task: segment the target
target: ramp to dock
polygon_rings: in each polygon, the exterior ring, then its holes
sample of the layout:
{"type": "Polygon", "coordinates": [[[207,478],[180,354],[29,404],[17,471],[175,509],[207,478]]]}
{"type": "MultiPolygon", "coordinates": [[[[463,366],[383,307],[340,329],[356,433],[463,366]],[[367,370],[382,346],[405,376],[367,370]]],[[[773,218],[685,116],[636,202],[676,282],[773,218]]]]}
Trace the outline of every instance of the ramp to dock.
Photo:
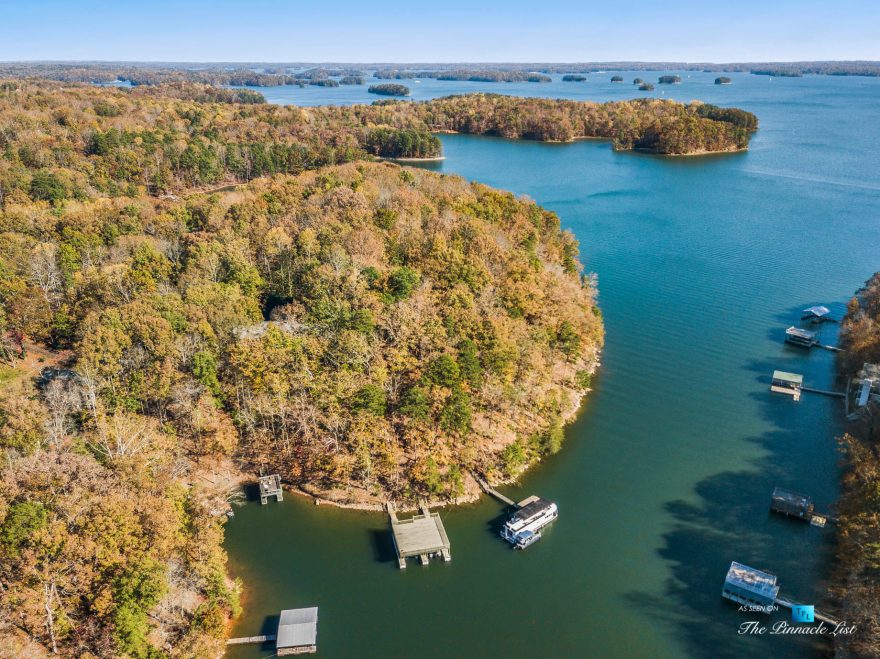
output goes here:
{"type": "Polygon", "coordinates": [[[512,507],[516,506],[515,502],[502,494],[490,486],[487,481],[478,476],[477,474],[472,472],[472,475],[484,492],[508,505],[512,507]]]}
{"type": "Polygon", "coordinates": [[[812,393],[825,395],[827,396],[844,398],[847,394],[844,392],[825,390],[805,386],[801,386],[802,391],[812,393]]]}
{"type": "MultiPolygon", "coordinates": [[[[818,610],[814,608],[814,619],[827,623],[836,627],[840,623],[837,619],[827,614],[822,613],[818,610]]],[[[780,596],[775,599],[775,603],[780,606],[790,609],[796,606],[802,606],[802,604],[783,596],[780,596]]]]}
{"type": "Polygon", "coordinates": [[[233,638],[227,639],[226,644],[231,645],[259,644],[276,641],[276,635],[272,634],[267,635],[261,635],[257,636],[233,638]]]}

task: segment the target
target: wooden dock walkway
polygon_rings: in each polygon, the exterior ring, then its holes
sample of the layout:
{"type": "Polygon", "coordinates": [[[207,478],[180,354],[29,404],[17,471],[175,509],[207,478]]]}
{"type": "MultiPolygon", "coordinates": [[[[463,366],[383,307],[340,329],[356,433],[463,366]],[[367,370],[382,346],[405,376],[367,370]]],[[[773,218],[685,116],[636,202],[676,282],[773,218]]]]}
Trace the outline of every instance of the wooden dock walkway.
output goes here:
{"type": "Polygon", "coordinates": [[[229,645],[260,644],[268,642],[274,642],[277,638],[275,634],[265,635],[233,638],[227,639],[226,644],[229,645]]]}
{"type": "Polygon", "coordinates": [[[805,392],[820,394],[833,397],[845,398],[846,396],[845,392],[832,391],[819,389],[805,386],[801,385],[801,390],[805,392]]]}
{"type": "MultiPolygon", "coordinates": [[[[837,619],[829,615],[821,613],[820,611],[814,609],[814,619],[820,621],[825,622],[836,627],[840,623],[837,619]]],[[[780,606],[791,609],[795,606],[799,606],[802,604],[786,597],[780,596],[776,598],[775,603],[780,606]]]]}
{"type": "Polygon", "coordinates": [[[509,506],[516,506],[515,502],[502,494],[490,486],[485,480],[481,478],[475,473],[471,472],[474,478],[480,486],[483,491],[491,496],[492,496],[509,506]]]}

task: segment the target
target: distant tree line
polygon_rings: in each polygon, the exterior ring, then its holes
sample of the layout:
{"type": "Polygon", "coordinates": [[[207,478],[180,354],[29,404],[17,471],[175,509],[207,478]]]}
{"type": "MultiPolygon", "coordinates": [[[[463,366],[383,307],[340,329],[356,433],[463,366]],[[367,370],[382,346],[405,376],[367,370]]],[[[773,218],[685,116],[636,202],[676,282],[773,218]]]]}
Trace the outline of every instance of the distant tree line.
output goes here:
{"type": "Polygon", "coordinates": [[[222,85],[263,86],[306,84],[314,77],[362,76],[364,70],[375,70],[378,78],[394,79],[431,78],[454,71],[468,71],[468,79],[475,75],[482,80],[493,81],[542,79],[529,77],[533,74],[583,74],[606,71],[654,71],[750,72],[763,75],[786,76],[811,74],[873,76],[880,76],[880,61],[850,61],[712,63],[614,61],[610,62],[560,63],[510,63],[470,65],[454,64],[411,65],[401,64],[392,68],[381,64],[363,64],[328,67],[289,63],[218,64],[214,63],[162,63],[100,62],[70,63],[60,62],[0,64],[0,77],[38,77],[70,82],[108,82],[123,80],[136,84],[159,84],[171,82],[197,82],[222,85]]]}
{"type": "Polygon", "coordinates": [[[541,73],[515,70],[498,70],[462,69],[427,71],[422,71],[391,69],[381,69],[374,72],[374,77],[381,79],[399,79],[432,78],[449,81],[500,82],[549,82],[553,79],[541,73]]]}

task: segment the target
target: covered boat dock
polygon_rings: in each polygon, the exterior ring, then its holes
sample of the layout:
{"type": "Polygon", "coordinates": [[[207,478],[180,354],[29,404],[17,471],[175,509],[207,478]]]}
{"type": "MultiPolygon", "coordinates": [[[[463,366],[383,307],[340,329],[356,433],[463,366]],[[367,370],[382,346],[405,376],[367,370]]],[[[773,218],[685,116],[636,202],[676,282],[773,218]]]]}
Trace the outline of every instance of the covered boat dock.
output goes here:
{"type": "Polygon", "coordinates": [[[803,375],[791,373],[779,370],[773,372],[770,390],[776,393],[780,393],[792,396],[795,401],[799,401],[803,384],[803,375]]]}
{"type": "Polygon", "coordinates": [[[830,311],[826,306],[820,305],[816,305],[803,310],[801,318],[803,320],[808,320],[817,323],[834,320],[830,315],[830,311]]]}

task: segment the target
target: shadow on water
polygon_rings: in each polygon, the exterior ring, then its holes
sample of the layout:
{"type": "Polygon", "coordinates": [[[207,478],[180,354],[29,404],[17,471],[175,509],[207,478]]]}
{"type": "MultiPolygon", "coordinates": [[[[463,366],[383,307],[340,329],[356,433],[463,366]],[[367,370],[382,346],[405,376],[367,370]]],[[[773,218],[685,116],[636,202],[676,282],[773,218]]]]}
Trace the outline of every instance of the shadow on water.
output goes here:
{"type": "Polygon", "coordinates": [[[390,528],[385,528],[381,529],[370,529],[368,533],[370,537],[370,543],[373,550],[375,561],[381,563],[392,563],[396,566],[397,556],[390,528]]]}
{"type": "Polygon", "coordinates": [[[500,515],[487,521],[485,525],[485,529],[489,535],[495,539],[504,542],[500,537],[500,533],[502,528],[509,517],[510,513],[512,512],[512,508],[507,508],[500,515]]]}
{"type": "Polygon", "coordinates": [[[242,486],[242,489],[244,493],[245,500],[249,502],[260,501],[260,494],[259,485],[256,483],[249,483],[242,486]]]}
{"type": "MultiPolygon", "coordinates": [[[[275,614],[266,616],[257,635],[277,635],[280,617],[279,614],[275,614]]],[[[260,651],[273,651],[276,647],[275,641],[267,641],[259,645],[260,651]]]]}
{"type": "Polygon", "coordinates": [[[673,500],[664,505],[673,527],[663,535],[663,545],[656,551],[670,566],[672,576],[666,584],[663,598],[639,591],[626,594],[627,601],[671,629],[682,642],[689,656],[709,658],[753,656],[760,653],[780,657],[824,656],[832,652],[831,638],[800,636],[753,636],[736,633],[743,622],[757,620],[764,626],[790,618],[785,608],[769,616],[739,611],[738,605],[720,598],[724,577],[732,560],[780,575],[781,594],[827,609],[822,583],[833,558],[833,527],[821,529],[804,522],[769,512],[770,496],[775,485],[814,497],[818,511],[828,513],[835,495],[829,492],[830,482],[836,482],[836,477],[816,474],[815,469],[838,469],[834,436],[841,422],[835,405],[830,415],[822,405],[826,399],[805,394],[798,404],[783,395],[774,395],[766,390],[773,368],[784,367],[787,356],[777,360],[756,360],[742,367],[753,374],[761,389],[747,394],[764,419],[776,429],[745,440],[761,447],[763,455],[751,461],[747,469],[717,473],[700,481],[695,487],[696,500],[673,500]]]}

